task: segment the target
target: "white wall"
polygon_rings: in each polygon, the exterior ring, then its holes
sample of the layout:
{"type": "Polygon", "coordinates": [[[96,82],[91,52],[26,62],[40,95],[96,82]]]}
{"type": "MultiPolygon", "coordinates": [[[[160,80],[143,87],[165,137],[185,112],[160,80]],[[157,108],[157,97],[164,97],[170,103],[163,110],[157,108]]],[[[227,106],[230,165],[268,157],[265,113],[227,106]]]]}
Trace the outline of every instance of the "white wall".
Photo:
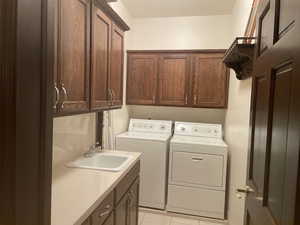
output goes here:
{"type": "MultiPolygon", "coordinates": [[[[222,15],[220,16],[176,17],[165,18],[167,17],[157,18],[137,18],[133,19],[131,38],[129,44],[129,50],[149,50],[172,49],[226,49],[232,40],[231,17],[230,15],[222,15]]],[[[215,109],[197,109],[174,107],[129,106],[129,117],[136,118],[169,119],[180,121],[203,122],[209,122],[224,123],[225,117],[225,110],[215,109]]]]}
{"type": "MultiPolygon", "coordinates": [[[[228,108],[225,119],[225,138],[229,146],[231,157],[230,163],[229,198],[229,204],[228,217],[230,225],[243,225],[245,201],[237,198],[235,192],[238,187],[244,187],[246,183],[247,162],[248,146],[249,124],[250,109],[251,89],[252,79],[249,79],[242,81],[237,80],[233,71],[231,71],[229,90],[229,97],[228,108]]],[[[247,23],[253,0],[237,0],[235,4],[232,16],[232,20],[233,34],[232,39],[238,36],[243,36],[247,23]]]]}
{"type": "Polygon", "coordinates": [[[192,17],[148,18],[139,18],[133,20],[133,26],[132,39],[129,46],[131,50],[164,49],[203,49],[210,48],[214,49],[223,48],[227,48],[231,41],[231,15],[223,15],[221,16],[206,16],[192,17]]]}

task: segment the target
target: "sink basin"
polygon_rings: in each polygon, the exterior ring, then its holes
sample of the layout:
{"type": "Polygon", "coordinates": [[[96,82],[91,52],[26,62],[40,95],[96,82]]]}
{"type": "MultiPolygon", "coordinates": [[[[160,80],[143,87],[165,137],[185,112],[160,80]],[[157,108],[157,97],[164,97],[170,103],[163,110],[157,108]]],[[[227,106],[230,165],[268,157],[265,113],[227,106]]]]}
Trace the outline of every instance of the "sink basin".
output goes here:
{"type": "Polygon", "coordinates": [[[81,168],[98,170],[113,171],[121,171],[128,163],[132,158],[133,157],[128,155],[122,154],[107,153],[103,152],[105,153],[97,153],[95,154],[91,157],[82,157],[74,161],[67,164],[68,167],[81,168]]]}

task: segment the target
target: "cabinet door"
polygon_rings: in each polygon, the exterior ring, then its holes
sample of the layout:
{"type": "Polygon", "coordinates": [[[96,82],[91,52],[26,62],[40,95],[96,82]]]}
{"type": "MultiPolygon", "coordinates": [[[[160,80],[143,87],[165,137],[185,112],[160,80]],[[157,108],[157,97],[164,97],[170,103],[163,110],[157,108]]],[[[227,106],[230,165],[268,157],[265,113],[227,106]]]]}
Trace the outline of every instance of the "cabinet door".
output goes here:
{"type": "Polygon", "coordinates": [[[149,54],[130,54],[128,57],[128,63],[127,86],[127,103],[130,104],[152,105],[156,103],[155,102],[157,87],[158,63],[158,56],[149,54]]]}
{"type": "Polygon", "coordinates": [[[198,107],[208,107],[223,108],[227,106],[228,80],[228,71],[222,61],[224,54],[222,53],[209,53],[205,54],[198,54],[193,57],[193,78],[190,85],[192,87],[193,93],[192,98],[193,106],[198,107]]]}
{"type": "Polygon", "coordinates": [[[90,49],[90,0],[58,0],[58,43],[57,60],[59,88],[61,93],[61,101],[60,109],[64,112],[79,112],[88,111],[89,107],[89,88],[90,66],[90,59],[89,55],[90,49]]]}
{"type": "Polygon", "coordinates": [[[138,178],[132,186],[129,192],[128,213],[128,225],[138,225],[138,211],[139,193],[139,180],[138,178]]]}
{"type": "Polygon", "coordinates": [[[110,49],[111,25],[111,21],[101,10],[96,7],[93,7],[92,32],[92,65],[91,88],[91,109],[97,109],[109,106],[108,91],[108,80],[110,60],[110,49]]]}
{"type": "Polygon", "coordinates": [[[111,61],[110,82],[110,91],[112,103],[113,106],[121,106],[123,101],[123,75],[124,47],[124,34],[122,30],[120,29],[115,25],[113,25],[112,32],[111,41],[112,39],[111,50],[111,61]]]}
{"type": "Polygon", "coordinates": [[[159,105],[164,105],[183,106],[188,104],[188,86],[190,70],[190,57],[185,54],[171,54],[169,55],[161,55],[159,62],[159,72],[158,93],[158,97],[157,101],[159,105]]]}
{"type": "Polygon", "coordinates": [[[118,204],[115,209],[115,225],[128,225],[128,206],[129,196],[130,195],[126,194],[125,195],[122,199],[118,204]]]}

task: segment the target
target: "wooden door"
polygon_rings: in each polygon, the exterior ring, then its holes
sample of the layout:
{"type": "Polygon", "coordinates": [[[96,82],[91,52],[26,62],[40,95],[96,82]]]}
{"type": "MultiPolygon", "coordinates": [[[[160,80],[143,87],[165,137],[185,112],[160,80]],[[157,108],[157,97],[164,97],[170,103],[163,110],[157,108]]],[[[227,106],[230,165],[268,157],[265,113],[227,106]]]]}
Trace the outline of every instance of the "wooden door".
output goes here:
{"type": "Polygon", "coordinates": [[[99,109],[109,106],[108,85],[108,79],[110,67],[110,59],[111,37],[111,21],[100,9],[93,5],[92,26],[92,64],[91,87],[91,106],[92,110],[99,109]]]}
{"type": "Polygon", "coordinates": [[[190,86],[192,90],[192,94],[191,98],[192,104],[195,107],[223,108],[227,106],[228,86],[228,71],[223,62],[224,53],[203,53],[201,54],[197,54],[193,56],[193,79],[191,79],[190,86]]]}
{"type": "Polygon", "coordinates": [[[123,65],[124,59],[124,32],[114,24],[112,28],[112,33],[111,38],[112,42],[111,47],[111,62],[110,67],[111,67],[109,80],[110,82],[109,89],[111,97],[112,102],[112,106],[121,106],[123,102],[123,69],[124,63],[123,65]]]}
{"type": "Polygon", "coordinates": [[[157,104],[162,105],[181,106],[188,105],[189,96],[188,93],[188,88],[190,76],[190,56],[186,54],[170,54],[166,55],[162,55],[159,60],[158,91],[157,104]]]}
{"type": "Polygon", "coordinates": [[[90,49],[90,0],[58,0],[58,44],[57,59],[59,87],[61,94],[61,111],[66,112],[77,112],[88,111],[89,107],[89,88],[90,66],[90,59],[89,55],[90,49]]]}
{"type": "Polygon", "coordinates": [[[300,44],[299,40],[300,30],[300,2],[296,0],[272,0],[264,1],[261,5],[257,22],[259,30],[254,71],[253,89],[251,113],[251,141],[249,155],[248,187],[237,191],[247,192],[245,225],[298,225],[300,220],[299,210],[300,202],[299,170],[300,116],[300,44]]]}
{"type": "Polygon", "coordinates": [[[158,65],[158,56],[153,54],[136,54],[132,55],[128,54],[128,62],[127,85],[127,104],[132,104],[151,105],[155,104],[156,98],[157,85],[158,65]]]}

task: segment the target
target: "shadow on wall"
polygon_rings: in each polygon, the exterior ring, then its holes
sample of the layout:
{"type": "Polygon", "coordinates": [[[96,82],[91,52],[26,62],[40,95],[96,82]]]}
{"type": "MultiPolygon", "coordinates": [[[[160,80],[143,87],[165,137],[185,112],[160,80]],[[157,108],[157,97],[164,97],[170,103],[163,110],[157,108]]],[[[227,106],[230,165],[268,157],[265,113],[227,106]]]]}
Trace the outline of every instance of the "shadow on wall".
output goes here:
{"type": "Polygon", "coordinates": [[[224,124],[225,119],[225,115],[226,109],[222,109],[188,108],[172,107],[158,106],[129,106],[129,114],[130,118],[146,119],[167,120],[190,122],[214,123],[224,124]]]}
{"type": "Polygon", "coordinates": [[[87,114],[57,118],[54,118],[53,123],[53,171],[61,166],[65,165],[65,163],[70,161],[76,158],[86,152],[91,145],[95,142],[95,122],[96,118],[95,113],[90,113],[92,114],[87,114]]]}

